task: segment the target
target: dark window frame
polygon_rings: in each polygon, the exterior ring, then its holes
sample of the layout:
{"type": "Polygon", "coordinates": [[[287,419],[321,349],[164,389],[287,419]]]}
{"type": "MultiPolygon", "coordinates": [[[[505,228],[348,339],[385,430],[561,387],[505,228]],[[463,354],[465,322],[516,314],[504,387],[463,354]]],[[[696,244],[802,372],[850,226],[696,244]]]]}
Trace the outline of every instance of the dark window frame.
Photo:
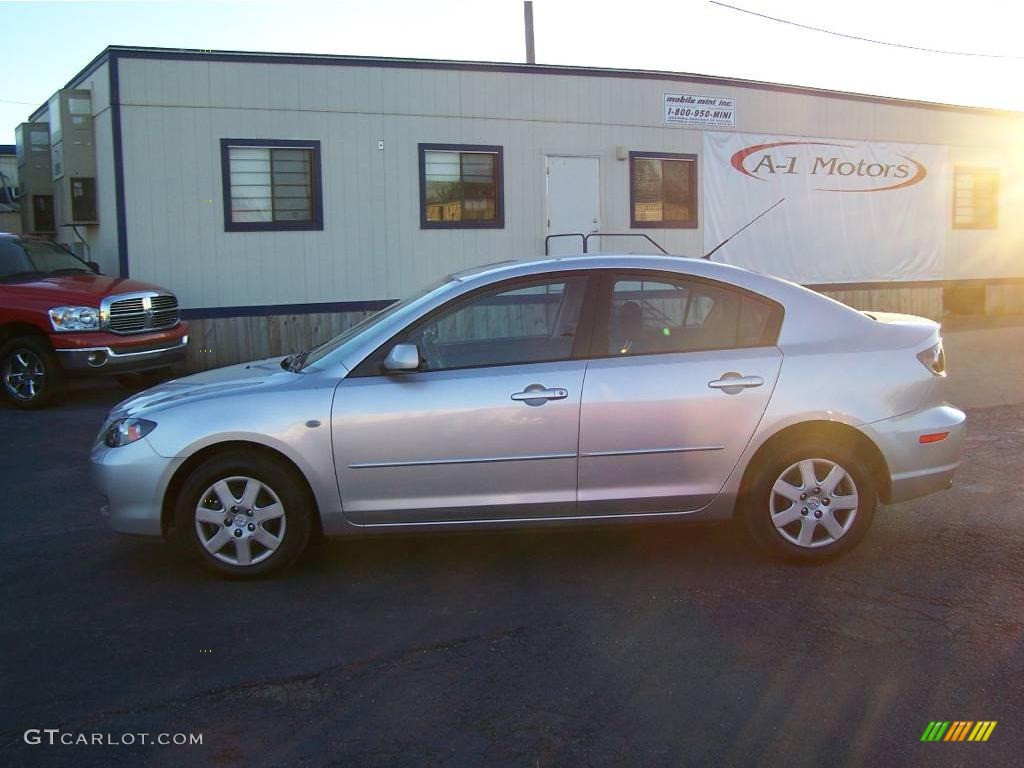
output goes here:
{"type": "Polygon", "coordinates": [[[410,323],[379,346],[362,360],[353,370],[348,378],[379,377],[398,377],[412,374],[427,375],[438,375],[460,370],[493,369],[529,365],[585,360],[589,355],[592,343],[592,332],[595,326],[595,310],[599,296],[597,290],[600,280],[600,274],[591,270],[564,270],[560,271],[515,277],[485,285],[454,297],[410,323]],[[573,277],[581,277],[586,280],[576,336],[569,356],[554,359],[514,363],[488,364],[447,368],[440,370],[421,370],[404,373],[383,370],[382,363],[393,346],[404,342],[421,327],[447,312],[455,311],[483,294],[520,289],[532,285],[569,279],[573,277]]]}
{"type": "Polygon", "coordinates": [[[636,359],[644,357],[671,355],[682,355],[707,352],[768,348],[776,346],[785,314],[785,308],[780,302],[751,290],[729,283],[686,273],[656,270],[604,268],[598,273],[594,295],[596,304],[593,310],[589,359],[636,359]],[[669,350],[628,355],[613,354],[608,351],[612,304],[615,280],[632,279],[672,282],[688,282],[705,285],[719,290],[730,291],[739,295],[741,301],[747,299],[767,304],[772,310],[772,317],[767,321],[758,344],[750,346],[714,346],[684,350],[669,350]]]}
{"type": "Polygon", "coordinates": [[[951,223],[954,230],[994,230],[999,229],[999,207],[1002,188],[1002,181],[1000,169],[996,167],[986,166],[955,165],[953,176],[951,223]],[[990,175],[996,178],[995,191],[995,197],[991,223],[987,221],[979,222],[976,217],[971,223],[957,223],[957,198],[958,186],[957,182],[961,174],[967,176],[990,175]]]}
{"type": "Polygon", "coordinates": [[[694,153],[676,153],[645,151],[629,151],[629,217],[631,229],[696,229],[699,225],[698,174],[698,156],[694,153]],[[638,221],[635,217],[635,189],[634,182],[635,166],[637,159],[679,160],[692,162],[692,171],[690,177],[689,193],[692,200],[692,218],[686,222],[674,221],[662,221],[658,222],[638,221]]]}
{"type": "Polygon", "coordinates": [[[306,231],[319,231],[324,229],[321,162],[321,142],[317,140],[301,140],[221,138],[220,144],[224,223],[224,231],[229,232],[306,231]],[[307,149],[311,151],[311,167],[312,219],[307,221],[235,222],[232,217],[230,159],[229,147],[252,147],[274,149],[307,149]]]}
{"type": "Polygon", "coordinates": [[[420,229],[503,229],[505,225],[504,204],[504,175],[503,146],[497,145],[453,144],[443,143],[418,143],[420,207],[420,229]],[[495,219],[489,220],[431,221],[427,220],[427,203],[426,156],[427,151],[491,154],[496,155],[495,174],[495,219]]]}

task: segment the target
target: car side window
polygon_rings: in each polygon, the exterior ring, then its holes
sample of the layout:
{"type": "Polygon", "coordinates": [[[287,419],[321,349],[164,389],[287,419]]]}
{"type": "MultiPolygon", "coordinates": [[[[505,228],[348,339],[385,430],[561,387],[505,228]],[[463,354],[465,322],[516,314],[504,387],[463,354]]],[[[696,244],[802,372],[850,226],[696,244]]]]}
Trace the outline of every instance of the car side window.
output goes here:
{"type": "Polygon", "coordinates": [[[775,318],[776,308],[773,303],[731,288],[696,280],[624,276],[613,280],[610,311],[608,315],[608,355],[617,356],[751,347],[760,345],[767,329],[775,318]]]}
{"type": "Polygon", "coordinates": [[[418,346],[424,371],[562,360],[571,358],[586,287],[586,278],[581,276],[546,280],[481,293],[442,312],[414,329],[406,340],[418,346]]]}

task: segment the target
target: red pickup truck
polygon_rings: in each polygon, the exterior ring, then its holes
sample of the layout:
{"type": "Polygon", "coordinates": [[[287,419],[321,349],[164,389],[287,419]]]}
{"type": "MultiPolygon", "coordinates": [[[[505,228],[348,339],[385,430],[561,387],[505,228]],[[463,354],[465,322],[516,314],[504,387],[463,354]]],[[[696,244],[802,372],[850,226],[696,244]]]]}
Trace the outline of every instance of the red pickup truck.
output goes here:
{"type": "Polygon", "coordinates": [[[68,250],[48,240],[28,236],[0,233],[0,392],[18,408],[40,407],[60,396],[67,376],[112,374],[117,376],[164,369],[184,358],[188,340],[188,324],[180,321],[177,297],[173,293],[144,282],[101,275],[95,264],[83,261],[68,250]]]}

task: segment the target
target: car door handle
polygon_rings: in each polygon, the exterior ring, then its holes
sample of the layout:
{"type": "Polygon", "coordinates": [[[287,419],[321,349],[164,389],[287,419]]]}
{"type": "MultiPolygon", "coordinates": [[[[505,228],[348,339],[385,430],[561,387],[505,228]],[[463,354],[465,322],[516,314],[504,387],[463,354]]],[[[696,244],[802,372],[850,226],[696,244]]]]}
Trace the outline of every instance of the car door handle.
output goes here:
{"type": "Polygon", "coordinates": [[[565,399],[568,395],[568,391],[563,388],[548,388],[537,384],[526,387],[524,391],[511,394],[511,400],[525,402],[530,405],[541,404],[545,401],[552,400],[565,399]]]}
{"type": "Polygon", "coordinates": [[[735,394],[746,388],[758,387],[764,385],[764,379],[759,376],[743,376],[737,373],[731,372],[723,374],[721,378],[708,382],[708,387],[716,389],[720,389],[729,394],[735,394]]]}

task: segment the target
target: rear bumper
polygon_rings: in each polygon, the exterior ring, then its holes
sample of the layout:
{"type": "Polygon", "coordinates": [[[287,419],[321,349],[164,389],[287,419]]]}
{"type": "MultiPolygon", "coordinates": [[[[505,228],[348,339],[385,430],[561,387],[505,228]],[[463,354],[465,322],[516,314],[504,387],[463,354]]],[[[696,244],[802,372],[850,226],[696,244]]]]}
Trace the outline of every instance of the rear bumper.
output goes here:
{"type": "Polygon", "coordinates": [[[862,426],[861,430],[877,445],[886,461],[890,474],[890,490],[884,502],[896,503],[924,496],[950,487],[961,460],[961,453],[966,432],[966,416],[962,411],[947,405],[939,405],[862,426]],[[948,433],[944,439],[923,444],[919,441],[922,436],[948,433]]]}
{"type": "Polygon", "coordinates": [[[145,371],[169,366],[183,361],[186,356],[188,338],[186,325],[180,334],[171,338],[162,337],[157,339],[133,338],[131,346],[120,345],[116,346],[104,345],[55,349],[62,367],[69,375],[79,376],[100,375],[145,371]]]}

